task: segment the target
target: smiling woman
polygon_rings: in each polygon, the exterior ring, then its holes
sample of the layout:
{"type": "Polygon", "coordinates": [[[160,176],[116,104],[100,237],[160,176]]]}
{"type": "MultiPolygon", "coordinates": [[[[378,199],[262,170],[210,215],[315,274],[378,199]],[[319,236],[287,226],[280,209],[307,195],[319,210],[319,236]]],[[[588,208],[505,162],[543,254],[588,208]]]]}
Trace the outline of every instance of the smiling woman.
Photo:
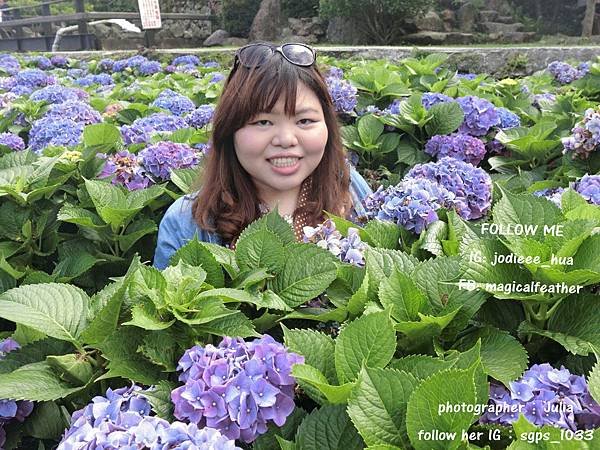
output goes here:
{"type": "Polygon", "coordinates": [[[259,43],[243,47],[237,52],[235,61],[214,113],[211,149],[201,165],[200,190],[193,195],[180,198],[169,208],[160,226],[154,265],[160,268],[166,266],[171,255],[196,234],[200,240],[235,247],[237,238],[243,229],[266,212],[278,207],[278,212],[293,226],[297,240],[302,240],[303,226],[316,226],[324,221],[324,210],[351,220],[365,214],[361,202],[372,191],[365,181],[346,161],[335,110],[323,76],[315,65],[315,50],[301,44],[285,44],[279,47],[259,43]]]}

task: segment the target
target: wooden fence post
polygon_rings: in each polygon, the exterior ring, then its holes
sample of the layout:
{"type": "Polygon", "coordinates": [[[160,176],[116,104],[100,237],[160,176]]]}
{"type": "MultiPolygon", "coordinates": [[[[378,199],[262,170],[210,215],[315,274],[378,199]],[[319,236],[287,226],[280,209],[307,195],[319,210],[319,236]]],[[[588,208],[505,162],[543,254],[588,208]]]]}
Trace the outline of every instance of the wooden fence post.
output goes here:
{"type": "MultiPolygon", "coordinates": [[[[53,32],[52,23],[48,22],[44,22],[42,25],[44,35],[45,39],[48,36],[52,36],[53,32]]],[[[51,14],[50,9],[50,5],[43,3],[41,6],[42,15],[45,16],[50,16],[51,14]]],[[[52,49],[48,39],[46,39],[46,49],[47,51],[51,51],[52,49]]]]}
{"type": "MultiPolygon", "coordinates": [[[[78,21],[78,32],[80,36],[81,49],[84,50],[88,49],[89,45],[88,44],[88,38],[87,34],[88,34],[87,22],[83,19],[78,21]]],[[[78,13],[85,13],[85,0],[74,0],[75,4],[75,11],[78,13]]]]}

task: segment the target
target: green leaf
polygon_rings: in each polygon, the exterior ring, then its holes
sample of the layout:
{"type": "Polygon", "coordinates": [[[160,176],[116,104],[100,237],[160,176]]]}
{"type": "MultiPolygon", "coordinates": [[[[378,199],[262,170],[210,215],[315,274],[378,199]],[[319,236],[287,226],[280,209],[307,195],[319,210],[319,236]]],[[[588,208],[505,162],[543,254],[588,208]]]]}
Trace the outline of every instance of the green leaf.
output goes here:
{"type": "Polygon", "coordinates": [[[94,375],[94,370],[90,362],[85,357],[80,354],[69,354],[60,356],[52,355],[47,356],[46,361],[61,377],[70,383],[75,385],[84,384],[88,384],[94,375]]]}
{"type": "MultiPolygon", "coordinates": [[[[287,418],[285,423],[281,428],[271,423],[268,427],[267,433],[261,435],[253,442],[252,446],[253,450],[279,450],[282,448],[278,442],[278,438],[286,440],[290,440],[294,438],[297,429],[300,424],[306,415],[306,412],[300,407],[296,406],[292,412],[287,418]]],[[[295,448],[295,443],[292,447],[295,448]]]]}
{"type": "Polygon", "coordinates": [[[285,246],[297,242],[292,228],[289,223],[280,216],[278,212],[278,205],[275,208],[252,223],[242,231],[238,240],[240,240],[247,234],[249,234],[261,229],[265,229],[275,233],[285,246]]]}
{"type": "Polygon", "coordinates": [[[462,430],[467,430],[477,416],[472,412],[453,412],[447,411],[440,413],[439,409],[443,404],[458,405],[463,403],[474,406],[477,401],[473,369],[463,370],[450,369],[435,374],[421,383],[414,391],[409,400],[406,417],[407,430],[411,443],[416,450],[430,450],[435,449],[448,450],[457,448],[461,440],[462,430]],[[438,432],[455,433],[450,435],[444,440],[433,439],[426,440],[419,437],[419,432],[430,432],[434,431],[438,432]]]}
{"type": "Polygon", "coordinates": [[[137,348],[138,352],[142,354],[153,363],[164,368],[164,371],[169,372],[175,372],[178,358],[182,355],[178,354],[178,347],[175,339],[172,334],[167,331],[157,331],[148,333],[144,338],[143,343],[137,348]]]}
{"type": "Polygon", "coordinates": [[[282,325],[284,333],[284,341],[285,345],[290,351],[295,352],[305,357],[305,363],[316,368],[325,376],[327,381],[331,384],[337,383],[337,379],[334,362],[330,356],[334,353],[335,345],[334,340],[329,336],[315,330],[307,329],[298,329],[290,330],[282,325]]]}
{"type": "Polygon", "coordinates": [[[394,319],[398,321],[407,321],[416,320],[418,313],[427,300],[425,295],[419,290],[408,276],[394,268],[394,270],[390,277],[381,282],[379,292],[379,298],[384,308],[391,308],[391,314],[394,319]]]}
{"type": "Polygon", "coordinates": [[[162,330],[169,328],[176,321],[175,319],[165,320],[160,316],[152,304],[148,303],[139,303],[134,305],[131,309],[131,320],[123,323],[123,325],[128,325],[151,331],[162,330]]]}
{"type": "Polygon", "coordinates": [[[49,283],[26,285],[8,291],[0,295],[0,317],[30,327],[47,335],[55,338],[72,342],[78,345],[80,344],[79,337],[82,331],[87,325],[87,315],[89,298],[85,292],[75,286],[63,284],[49,283]]]}
{"type": "Polygon", "coordinates": [[[398,345],[402,348],[408,351],[423,350],[430,350],[432,345],[433,338],[438,337],[458,313],[459,308],[447,314],[439,317],[419,314],[420,321],[405,321],[397,323],[394,327],[395,330],[404,334],[404,337],[400,339],[398,345]]]}
{"type": "Polygon", "coordinates": [[[219,336],[259,337],[261,336],[256,332],[252,323],[242,312],[236,312],[235,313],[212,321],[208,323],[196,326],[195,329],[198,331],[204,331],[219,336]]]}
{"type": "Polygon", "coordinates": [[[356,379],[363,365],[373,368],[386,366],[392,358],[396,349],[396,336],[387,311],[369,314],[357,319],[343,327],[336,341],[335,354],[335,362],[338,379],[341,384],[356,379]]]}
{"type": "Polygon", "coordinates": [[[25,427],[27,434],[37,439],[55,439],[60,436],[69,425],[66,415],[66,411],[63,411],[55,402],[41,402],[36,404],[32,413],[27,419],[25,427]]]}
{"type": "Polygon", "coordinates": [[[389,368],[398,370],[409,373],[418,379],[425,379],[437,372],[451,368],[454,364],[454,361],[449,361],[427,355],[409,355],[399,359],[395,359],[390,362],[389,368]]]}
{"type": "Polygon", "coordinates": [[[527,352],[520,342],[507,332],[499,330],[493,327],[486,326],[474,333],[469,334],[465,339],[461,340],[459,348],[464,350],[470,348],[476,343],[478,339],[481,339],[481,363],[486,374],[508,386],[509,382],[513,381],[520,377],[528,365],[528,356],[527,352]]]}
{"type": "Polygon", "coordinates": [[[294,243],[285,248],[288,250],[283,268],[275,280],[268,281],[268,287],[274,291],[289,306],[294,308],[316,297],[325,291],[337,275],[336,258],[328,251],[311,244],[294,243]]]}
{"type": "Polygon", "coordinates": [[[418,261],[417,259],[401,251],[376,248],[367,248],[365,252],[365,258],[367,273],[369,276],[369,290],[376,294],[379,288],[379,284],[386,278],[390,277],[394,268],[405,273],[411,273],[418,261]]]}
{"type": "Polygon", "coordinates": [[[594,367],[590,373],[587,380],[589,392],[597,403],[600,403],[600,363],[597,361],[594,367]]]}
{"type": "Polygon", "coordinates": [[[261,229],[250,233],[246,233],[238,241],[236,245],[236,259],[240,268],[249,268],[253,269],[264,268],[268,269],[272,273],[279,273],[284,265],[285,256],[283,244],[276,234],[266,229],[261,229]]]}
{"type": "Polygon", "coordinates": [[[184,168],[182,169],[176,169],[171,171],[170,178],[173,183],[180,189],[182,193],[187,194],[192,192],[192,188],[198,177],[198,170],[194,168],[184,168]]]}
{"type": "Polygon", "coordinates": [[[126,252],[141,238],[149,234],[155,233],[158,229],[155,221],[147,218],[142,218],[142,219],[133,221],[126,229],[124,235],[118,236],[119,247],[122,252],[126,252]]]}
{"type": "Polygon", "coordinates": [[[406,448],[410,445],[406,429],[406,411],[409,398],[419,383],[415,377],[408,373],[391,369],[379,369],[364,367],[359,374],[358,385],[348,403],[348,413],[363,438],[368,445],[386,444],[395,445],[406,448]]]}
{"type": "Polygon", "coordinates": [[[359,136],[363,144],[367,146],[372,145],[376,142],[378,137],[383,133],[384,128],[384,124],[380,121],[372,114],[367,114],[360,118],[358,121],[357,127],[359,136]]]}
{"type": "Polygon", "coordinates": [[[106,225],[96,213],[74,205],[69,204],[65,204],[60,209],[57,216],[58,220],[69,223],[72,223],[86,227],[97,228],[104,228],[106,225]]]}
{"type": "Polygon", "coordinates": [[[591,351],[590,342],[584,339],[564,333],[541,329],[526,321],[521,323],[517,331],[522,334],[534,334],[546,337],[555,341],[564,347],[568,351],[576,355],[587,356],[591,351]]]}
{"type": "Polygon", "coordinates": [[[430,121],[426,124],[425,129],[429,136],[438,135],[445,135],[454,132],[462,123],[464,119],[464,113],[460,105],[456,102],[443,102],[432,106],[428,111],[428,115],[432,117],[430,121]]]}
{"type": "Polygon", "coordinates": [[[161,418],[170,421],[174,421],[173,412],[174,406],[171,397],[171,392],[178,386],[174,383],[162,379],[160,382],[148,389],[144,390],[142,395],[147,398],[152,406],[152,410],[161,418]]]}
{"type": "Polygon", "coordinates": [[[346,403],[351,392],[355,385],[355,383],[346,383],[340,386],[330,384],[325,376],[315,367],[305,364],[295,364],[292,369],[292,373],[295,379],[304,382],[301,383],[301,387],[306,385],[308,382],[309,387],[315,387],[323,395],[324,395],[328,402],[333,404],[346,403]]]}
{"type": "Polygon", "coordinates": [[[296,444],[299,449],[306,450],[360,450],[364,448],[362,440],[356,431],[346,412],[344,405],[326,405],[316,409],[303,420],[297,431],[296,438],[296,444]]]}
{"type": "Polygon", "coordinates": [[[67,396],[82,389],[85,386],[74,386],[60,379],[47,362],[36,362],[21,367],[10,373],[0,374],[0,397],[4,399],[40,401],[53,401],[67,396]]]}
{"type": "Polygon", "coordinates": [[[399,245],[399,241],[401,234],[400,228],[396,223],[374,219],[369,221],[365,226],[364,229],[367,234],[369,239],[365,241],[376,248],[397,249],[399,245]]]}
{"type": "Polygon", "coordinates": [[[119,129],[115,125],[107,123],[99,123],[88,125],[84,128],[83,137],[84,147],[97,147],[98,151],[102,151],[105,152],[116,147],[123,142],[119,129]]]}
{"type": "Polygon", "coordinates": [[[217,260],[212,247],[208,247],[205,243],[199,242],[196,237],[177,250],[171,258],[170,265],[176,265],[181,261],[192,266],[200,266],[206,271],[207,275],[206,282],[217,288],[224,287],[224,276],[223,271],[220,266],[221,258],[217,260]]]}

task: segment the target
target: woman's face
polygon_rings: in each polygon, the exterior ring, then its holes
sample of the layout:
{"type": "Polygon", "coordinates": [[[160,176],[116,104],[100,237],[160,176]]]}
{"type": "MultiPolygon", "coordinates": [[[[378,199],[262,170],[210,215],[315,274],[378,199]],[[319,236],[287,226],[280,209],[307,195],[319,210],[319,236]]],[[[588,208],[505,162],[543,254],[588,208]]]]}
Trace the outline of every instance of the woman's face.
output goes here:
{"type": "Polygon", "coordinates": [[[286,116],[284,110],[284,99],[280,98],[270,113],[260,113],[250,119],[244,127],[234,133],[234,144],[237,157],[241,165],[251,176],[260,194],[272,196],[299,189],[300,185],[315,169],[321,161],[327,141],[328,133],[322,108],[316,94],[300,82],[297,89],[295,115],[291,117],[286,116]]]}

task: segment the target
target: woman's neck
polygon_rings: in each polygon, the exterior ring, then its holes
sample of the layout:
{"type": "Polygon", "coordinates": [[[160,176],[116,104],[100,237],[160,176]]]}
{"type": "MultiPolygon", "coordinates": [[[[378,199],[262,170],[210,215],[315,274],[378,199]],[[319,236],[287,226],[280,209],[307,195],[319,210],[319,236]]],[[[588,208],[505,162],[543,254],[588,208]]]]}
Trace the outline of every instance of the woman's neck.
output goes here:
{"type": "Polygon", "coordinates": [[[259,196],[262,202],[267,206],[269,210],[273,210],[278,203],[278,211],[281,216],[292,215],[297,207],[300,188],[300,186],[292,190],[284,192],[273,191],[267,192],[261,192],[259,196]]]}

